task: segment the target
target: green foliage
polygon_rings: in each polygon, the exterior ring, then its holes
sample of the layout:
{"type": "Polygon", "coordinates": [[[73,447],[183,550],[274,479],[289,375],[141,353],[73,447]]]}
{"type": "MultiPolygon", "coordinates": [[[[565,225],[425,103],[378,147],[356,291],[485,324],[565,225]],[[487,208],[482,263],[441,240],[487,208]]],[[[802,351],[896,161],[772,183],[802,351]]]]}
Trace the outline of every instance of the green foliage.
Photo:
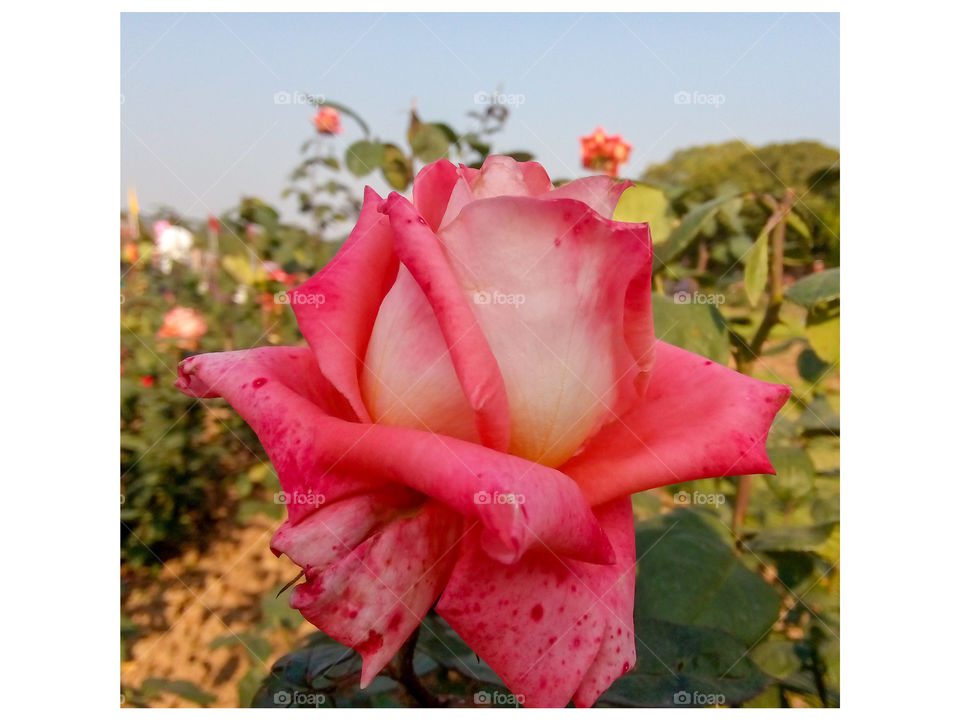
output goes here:
{"type": "Polygon", "coordinates": [[[633,187],[627,188],[621,196],[613,214],[613,220],[621,222],[648,222],[653,243],[657,244],[666,241],[673,229],[673,216],[669,201],[665,193],[658,188],[640,183],[636,183],[633,187]]]}

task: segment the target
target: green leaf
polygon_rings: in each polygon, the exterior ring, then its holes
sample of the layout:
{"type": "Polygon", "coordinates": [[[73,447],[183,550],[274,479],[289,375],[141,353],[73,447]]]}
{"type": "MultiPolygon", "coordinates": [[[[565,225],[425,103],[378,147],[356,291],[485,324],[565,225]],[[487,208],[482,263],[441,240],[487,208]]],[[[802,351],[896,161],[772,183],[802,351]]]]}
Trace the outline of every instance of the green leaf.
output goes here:
{"type": "Polygon", "coordinates": [[[679,226],[674,229],[668,239],[654,256],[653,272],[657,272],[687,249],[704,226],[711,220],[722,205],[738,195],[731,192],[701,204],[690,210],[683,218],[679,226]]]}
{"type": "Polygon", "coordinates": [[[347,167],[356,177],[363,177],[382,165],[384,157],[384,146],[378,142],[362,140],[351,145],[346,151],[345,162],[347,167]]]}
{"type": "Polygon", "coordinates": [[[266,670],[259,666],[253,666],[242,676],[237,685],[238,697],[240,707],[251,707],[256,693],[267,674],[266,670]]]}
{"type": "Polygon", "coordinates": [[[766,634],[778,617],[779,596],[761,577],[742,564],[731,548],[732,535],[715,517],[685,509],[680,509],[640,523],[636,538],[639,567],[635,609],[638,631],[646,642],[645,624],[650,617],[680,625],[693,625],[721,631],[750,646],[766,634]]]}
{"type": "Polygon", "coordinates": [[[678,293],[672,297],[655,294],[651,297],[656,334],[659,339],[704,356],[720,364],[727,364],[730,353],[727,329],[723,318],[714,305],[693,301],[703,298],[709,300],[711,296],[699,294],[694,295],[678,293]]]}
{"type": "Polygon", "coordinates": [[[641,183],[636,183],[631,187],[626,189],[620,198],[612,216],[613,221],[639,223],[645,222],[649,224],[653,243],[665,242],[669,236],[673,226],[669,200],[661,189],[641,183]]]}
{"type": "Polygon", "coordinates": [[[435,124],[423,124],[411,138],[411,148],[415,156],[424,163],[430,163],[447,157],[450,143],[446,133],[435,124]]]}
{"type": "Polygon", "coordinates": [[[769,271],[769,261],[768,257],[769,247],[769,241],[767,232],[762,232],[748,252],[744,261],[744,274],[745,290],[750,304],[755,307],[762,296],[767,283],[769,271]]]}
{"type": "Polygon", "coordinates": [[[800,235],[805,240],[810,244],[812,241],[812,237],[809,229],[804,221],[795,212],[791,211],[786,216],[787,225],[800,235]]]}
{"type": "Polygon", "coordinates": [[[645,618],[637,626],[637,664],[630,672],[620,677],[600,699],[600,703],[646,707],[703,707],[713,703],[727,705],[741,703],[763,691],[772,681],[748,656],[748,646],[722,631],[645,618]]]}
{"type": "Polygon", "coordinates": [[[839,299],[827,303],[816,305],[808,311],[805,329],[809,343],[818,356],[826,363],[831,365],[839,361],[840,353],[840,322],[839,299]]]}
{"type": "Polygon", "coordinates": [[[777,497],[784,502],[797,499],[812,490],[815,472],[815,468],[809,456],[803,449],[792,447],[770,448],[768,455],[776,471],[776,475],[763,475],[768,485],[777,497]]]}
{"type": "Polygon", "coordinates": [[[171,693],[183,698],[200,706],[207,706],[215,700],[216,696],[202,690],[193,683],[185,680],[171,680],[160,678],[153,677],[145,679],[140,690],[146,696],[153,697],[163,693],[171,693]]]}
{"type": "Polygon", "coordinates": [[[469,679],[502,686],[502,682],[489,666],[481,659],[476,654],[442,618],[433,614],[429,614],[424,619],[416,651],[424,653],[441,666],[452,669],[469,679]]]}
{"type": "Polygon", "coordinates": [[[829,540],[837,523],[833,521],[816,525],[802,527],[792,526],[768,528],[757,532],[748,542],[748,547],[754,551],[815,551],[829,540]]]}
{"type": "Polygon", "coordinates": [[[840,297],[840,267],[826,270],[806,276],[787,289],[784,296],[791,301],[809,309],[819,303],[831,301],[840,297]]]}
{"type": "Polygon", "coordinates": [[[525,151],[513,151],[509,152],[501,153],[504,155],[510,157],[514,159],[518,162],[528,162],[534,159],[533,154],[525,151]]]}
{"type": "Polygon", "coordinates": [[[384,177],[393,189],[400,191],[406,190],[413,178],[412,168],[410,162],[398,147],[388,143],[384,148],[381,166],[384,177]]]}
{"type": "Polygon", "coordinates": [[[764,672],[778,679],[784,679],[801,670],[802,662],[796,653],[795,643],[781,638],[772,638],[759,645],[751,651],[750,657],[764,672]]]}

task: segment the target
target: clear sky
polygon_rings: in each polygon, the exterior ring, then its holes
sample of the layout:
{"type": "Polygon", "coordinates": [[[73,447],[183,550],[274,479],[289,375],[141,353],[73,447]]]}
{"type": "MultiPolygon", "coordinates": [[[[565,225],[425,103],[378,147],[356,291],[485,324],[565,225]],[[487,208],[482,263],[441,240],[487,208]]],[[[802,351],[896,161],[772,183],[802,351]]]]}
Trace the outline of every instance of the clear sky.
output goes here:
{"type": "MultiPolygon", "coordinates": [[[[135,185],[144,212],[167,205],[192,218],[227,211],[245,195],[255,195],[282,208],[286,220],[297,220],[296,212],[279,198],[290,171],[300,160],[299,147],[313,132],[310,106],[275,103],[275,93],[309,93],[353,107],[381,139],[403,141],[412,98],[425,121],[445,121],[461,132],[470,128],[475,93],[498,89],[521,98],[493,149],[531,151],[554,178],[579,175],[579,138],[599,125],[622,136],[635,147],[621,174],[632,178],[681,147],[738,139],[757,145],[808,138],[839,147],[839,15],[819,13],[724,14],[377,14],[125,14],[121,17],[121,205],[125,206],[126,188],[135,185]],[[687,105],[674,100],[681,92],[698,93],[687,105]]],[[[348,119],[342,140],[346,145],[363,135],[348,119]]]]}

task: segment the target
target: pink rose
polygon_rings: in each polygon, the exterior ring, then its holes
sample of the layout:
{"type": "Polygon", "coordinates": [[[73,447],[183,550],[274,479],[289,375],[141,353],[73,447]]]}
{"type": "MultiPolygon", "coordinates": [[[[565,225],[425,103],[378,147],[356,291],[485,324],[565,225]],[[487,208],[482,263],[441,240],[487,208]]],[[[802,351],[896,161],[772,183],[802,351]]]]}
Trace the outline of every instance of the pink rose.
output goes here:
{"type": "Polygon", "coordinates": [[[156,335],[161,338],[177,338],[189,340],[197,340],[207,332],[207,326],[202,314],[195,309],[178,306],[165,313],[162,326],[156,335]]]}
{"type": "Polygon", "coordinates": [[[377,675],[433,606],[527,706],[592,705],[605,689],[636,662],[632,611],[635,573],[634,523],[630,493],[701,477],[772,472],[764,444],[772,420],[790,388],[757,381],[654,338],[650,284],[652,249],[648,226],[609,220],[626,184],[599,175],[554,188],[540,164],[490,156],[479,171],[440,160],[425,167],[415,179],[412,202],[394,192],[385,201],[368,187],[359,221],[339,253],[321,272],[290,293],[290,303],[310,347],[270,347],[192,357],[181,363],[177,386],[190,396],[226,398],[255,429],[276,467],[290,513],[271,545],[303,568],[306,580],[294,589],[290,603],[322,631],[363,654],[363,686],[377,675]]]}
{"type": "Polygon", "coordinates": [[[314,125],[318,133],[325,134],[339,134],[342,132],[340,114],[335,108],[328,106],[320,106],[313,118],[314,125]]]}

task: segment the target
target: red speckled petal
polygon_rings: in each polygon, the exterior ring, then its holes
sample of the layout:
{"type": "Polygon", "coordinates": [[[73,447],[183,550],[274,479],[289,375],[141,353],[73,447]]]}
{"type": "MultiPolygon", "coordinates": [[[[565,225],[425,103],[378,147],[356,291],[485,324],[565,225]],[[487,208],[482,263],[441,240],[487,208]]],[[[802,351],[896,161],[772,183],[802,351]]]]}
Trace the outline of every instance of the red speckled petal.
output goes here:
{"type": "Polygon", "coordinates": [[[376,211],[382,199],[376,192],[366,187],[362,209],[355,228],[338,253],[323,269],[306,282],[290,292],[290,300],[300,329],[314,353],[321,371],[349,402],[357,418],[362,422],[369,422],[370,418],[362,401],[358,381],[360,364],[382,300],[396,277],[398,262],[393,252],[390,228],[386,218],[376,211]]]}
{"type": "Polygon", "coordinates": [[[333,503],[318,503],[317,509],[298,524],[286,521],[273,536],[270,547],[276,555],[285,554],[303,570],[309,580],[315,577],[333,563],[341,559],[374,533],[409,510],[423,504],[425,497],[401,485],[391,484],[382,489],[345,498],[333,503]]]}
{"type": "MultiPolygon", "coordinates": [[[[394,236],[396,253],[415,279],[432,307],[447,345],[456,372],[470,405],[474,409],[478,434],[485,445],[498,450],[506,450],[509,444],[510,414],[504,383],[495,358],[462,290],[453,274],[438,238],[407,200],[397,193],[392,192],[382,209],[389,217],[394,236]]],[[[389,365],[382,369],[388,376],[391,371],[389,365]]]]}
{"type": "MultiPolygon", "coordinates": [[[[301,492],[308,502],[287,503],[292,523],[297,524],[317,507],[309,503],[312,495],[324,494],[326,503],[395,481],[436,499],[464,515],[479,519],[484,526],[483,539],[485,551],[505,562],[514,562],[530,548],[542,543],[556,552],[595,562],[613,562],[613,550],[575,482],[558,471],[476,444],[413,429],[343,421],[328,412],[324,377],[317,371],[308,348],[268,348],[195,356],[180,364],[177,386],[187,394],[202,397],[222,396],[251,424],[273,461],[285,491],[293,499],[301,492]]],[[[332,400],[345,401],[331,390],[332,400]]]]}
{"type": "Polygon", "coordinates": [[[579,562],[542,551],[531,551],[513,566],[500,565],[478,549],[474,536],[464,540],[464,551],[436,608],[466,643],[485,660],[526,707],[563,707],[574,697],[578,704],[592,704],[600,693],[636,662],[632,619],[635,558],[633,514],[629,498],[623,498],[594,510],[612,542],[617,555],[616,564],[605,566],[579,562]]]}
{"type": "Polygon", "coordinates": [[[457,545],[461,532],[461,517],[437,503],[429,502],[413,515],[391,523],[320,573],[307,576],[307,582],[296,586],[291,597],[291,606],[301,611],[305,618],[337,641],[357,650],[363,657],[361,687],[366,687],[393,657],[433,604],[446,582],[457,555],[457,545]]]}
{"type": "Polygon", "coordinates": [[[657,342],[656,360],[645,396],[622,420],[610,424],[594,437],[582,452],[563,466],[562,470],[578,481],[591,503],[602,503],[622,495],[692,479],[756,473],[774,472],[766,453],[766,438],[775,416],[790,395],[790,387],[753,379],[702,357],[663,342],[657,342]]]}
{"type": "Polygon", "coordinates": [[[634,609],[636,566],[635,532],[631,497],[623,497],[595,509],[597,516],[616,549],[618,560],[616,577],[613,572],[607,575],[612,581],[604,580],[601,608],[606,616],[604,638],[596,658],[584,676],[579,687],[573,697],[574,704],[579,707],[590,707],[613,682],[636,664],[636,649],[634,633],[634,609]]]}
{"type": "Polygon", "coordinates": [[[458,283],[467,297],[500,368],[509,401],[511,423],[510,452],[555,468],[572,456],[601,426],[632,407],[636,399],[637,349],[626,340],[625,319],[628,286],[649,287],[651,252],[647,225],[614,222],[603,218],[579,200],[500,197],[472,202],[439,233],[458,283]]]}
{"type": "Polygon", "coordinates": [[[248,422],[261,441],[276,470],[286,497],[290,521],[295,524],[317,509],[317,499],[327,502],[383,485],[387,480],[371,475],[362,476],[345,472],[345,468],[318,456],[316,445],[322,441],[318,427],[306,420],[312,417],[347,417],[351,411],[345,400],[321,373],[309,348],[297,347],[267,347],[248,350],[192,356],[179,364],[176,385],[184,394],[203,398],[224,397],[248,422]]]}

